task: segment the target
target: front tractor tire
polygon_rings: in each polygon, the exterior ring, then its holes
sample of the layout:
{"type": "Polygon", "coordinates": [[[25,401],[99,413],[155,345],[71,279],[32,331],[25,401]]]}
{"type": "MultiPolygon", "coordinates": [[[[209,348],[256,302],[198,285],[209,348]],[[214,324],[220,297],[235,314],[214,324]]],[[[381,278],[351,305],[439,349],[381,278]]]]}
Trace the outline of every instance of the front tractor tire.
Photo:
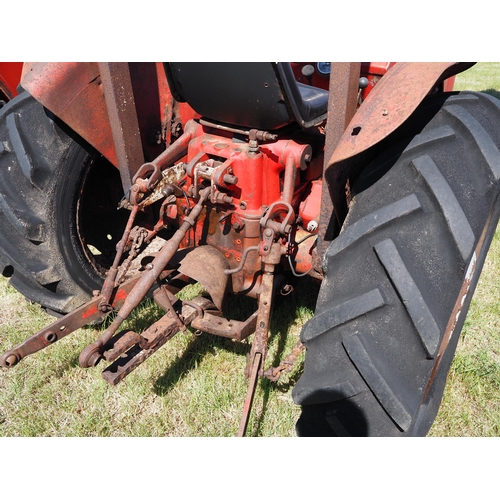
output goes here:
{"type": "Polygon", "coordinates": [[[438,94],[427,99],[398,133],[399,143],[391,139],[381,154],[368,165],[351,187],[350,209],[339,236],[331,243],[324,256],[325,277],[320,289],[315,316],[302,328],[301,339],[306,348],[304,371],[293,392],[295,402],[303,407],[296,432],[303,436],[425,436],[433,423],[441,401],[447,375],[474,290],[499,218],[498,192],[500,176],[500,101],[481,93],[438,94]]]}
{"type": "Polygon", "coordinates": [[[112,261],[116,244],[120,237],[127,215],[116,209],[123,192],[118,171],[107,161],[57,119],[25,91],[0,109],[0,271],[10,279],[10,283],[29,300],[38,303],[49,312],[59,315],[69,312],[88,300],[93,290],[100,289],[106,272],[112,261]]]}

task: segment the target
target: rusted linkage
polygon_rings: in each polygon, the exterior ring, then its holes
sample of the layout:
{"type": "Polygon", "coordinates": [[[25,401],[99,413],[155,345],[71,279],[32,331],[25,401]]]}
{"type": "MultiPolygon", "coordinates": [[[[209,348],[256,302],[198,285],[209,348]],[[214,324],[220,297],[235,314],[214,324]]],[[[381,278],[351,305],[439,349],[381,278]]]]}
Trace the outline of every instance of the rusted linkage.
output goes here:
{"type": "Polygon", "coordinates": [[[244,437],[247,427],[258,378],[263,375],[263,368],[267,353],[269,325],[272,307],[274,275],[274,264],[265,264],[265,271],[262,278],[261,292],[259,298],[259,304],[256,323],[256,329],[245,373],[249,380],[249,385],[237,437],[244,437]]]}
{"type": "Polygon", "coordinates": [[[242,341],[250,335],[255,332],[257,321],[258,312],[253,313],[246,321],[242,321],[232,320],[217,316],[209,311],[205,314],[196,318],[191,322],[191,327],[202,331],[211,334],[240,341],[242,341]]]}
{"type": "MultiPolygon", "coordinates": [[[[104,318],[108,314],[103,312],[98,308],[102,297],[98,296],[74,311],[59,319],[27,339],[17,346],[5,353],[0,358],[0,366],[9,368],[17,364],[20,360],[29,355],[41,350],[82,327],[98,321],[104,318]]],[[[139,280],[139,275],[129,280],[114,290],[111,296],[111,304],[114,309],[119,309],[122,305],[139,280]]]]}
{"type": "Polygon", "coordinates": [[[210,194],[210,188],[206,188],[200,192],[200,197],[198,203],[193,208],[189,215],[184,218],[184,221],[171,238],[167,241],[151,263],[146,265],[146,269],[141,275],[137,284],[128,296],[116,317],[108,328],[99,339],[85,348],[80,355],[79,360],[82,367],[86,368],[96,366],[99,361],[102,357],[104,347],[115,334],[120,326],[135,308],[144,298],[147,293],[156,282],[163,271],[178,249],[187,232],[195,223],[203,208],[204,203],[210,194]]]}
{"type": "Polygon", "coordinates": [[[258,379],[258,374],[260,370],[262,362],[262,354],[259,352],[255,354],[251,367],[251,371],[249,379],[249,384],[243,410],[242,419],[241,417],[240,425],[236,437],[244,437],[246,432],[247,427],[254,397],[258,379]]]}
{"type": "Polygon", "coordinates": [[[245,374],[249,380],[249,384],[237,437],[244,437],[249,419],[258,378],[263,376],[263,369],[267,355],[268,343],[269,326],[274,295],[274,273],[276,264],[280,261],[282,250],[280,243],[274,241],[276,233],[270,226],[270,219],[264,232],[263,239],[260,246],[259,253],[261,254],[264,265],[258,307],[255,333],[245,372],[245,374]]]}
{"type": "MultiPolygon", "coordinates": [[[[103,357],[108,361],[114,361],[102,373],[103,378],[112,385],[116,385],[180,331],[178,323],[176,318],[167,313],[140,335],[134,332],[125,332],[116,336],[116,340],[112,346],[103,353],[103,357]]],[[[184,302],[181,315],[183,325],[189,325],[199,314],[198,308],[184,302]]],[[[203,310],[214,305],[202,297],[198,297],[193,300],[203,310]]]]}
{"type": "MultiPolygon", "coordinates": [[[[129,202],[134,205],[142,202],[142,197],[144,193],[151,192],[162,179],[162,172],[168,164],[169,165],[179,157],[186,153],[190,141],[194,138],[198,125],[195,121],[191,120],[186,123],[184,133],[154,160],[152,162],[144,163],[138,170],[133,179],[134,184],[128,194],[129,202]]],[[[179,175],[180,170],[172,166],[172,175],[174,179],[179,175]]]]}
{"type": "Polygon", "coordinates": [[[100,294],[101,299],[99,304],[99,308],[102,313],[110,312],[113,309],[110,303],[110,297],[115,286],[115,282],[119,269],[119,265],[131,232],[134,221],[138,211],[138,207],[136,204],[132,209],[125,229],[122,237],[116,248],[116,254],[112,265],[108,272],[100,294]]]}

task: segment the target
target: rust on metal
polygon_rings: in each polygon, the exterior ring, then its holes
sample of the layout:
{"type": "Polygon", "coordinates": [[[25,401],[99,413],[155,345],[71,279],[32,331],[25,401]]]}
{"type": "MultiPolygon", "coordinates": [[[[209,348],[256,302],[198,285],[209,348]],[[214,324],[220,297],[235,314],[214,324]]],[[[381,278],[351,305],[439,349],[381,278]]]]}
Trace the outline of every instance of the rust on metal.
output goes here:
{"type": "Polygon", "coordinates": [[[115,257],[112,265],[108,272],[101,291],[101,301],[99,307],[100,310],[104,313],[111,311],[112,307],[110,303],[110,297],[115,286],[115,282],[118,272],[121,259],[126,246],[128,242],[131,230],[138,211],[138,207],[136,204],[132,209],[122,237],[118,244],[117,244],[115,257]]]}
{"type": "MultiPolygon", "coordinates": [[[[103,371],[102,375],[105,380],[112,385],[116,385],[174,336],[179,331],[178,324],[175,318],[171,317],[167,313],[140,335],[136,334],[135,335],[129,334],[125,341],[121,342],[126,347],[127,342],[134,345],[125,352],[121,352],[114,362],[103,371]]],[[[182,309],[182,316],[184,324],[189,325],[194,318],[198,315],[198,310],[190,305],[184,305],[182,309]]],[[[117,334],[118,345],[115,349],[122,349],[120,342],[120,336],[117,334]]],[[[202,301],[200,304],[202,308],[206,304],[202,301]]],[[[111,360],[111,352],[109,355],[111,360]]]]}
{"type": "MultiPolygon", "coordinates": [[[[331,63],[327,121],[323,174],[329,165],[329,160],[338,144],[348,124],[356,112],[361,63],[331,63]]],[[[325,250],[332,238],[333,229],[331,225],[336,223],[334,211],[334,204],[327,183],[322,181],[322,190],[320,217],[318,229],[318,243],[314,255],[313,265],[317,271],[321,270],[320,262],[325,250]]]]}
{"type": "MultiPolygon", "coordinates": [[[[41,103],[96,149],[117,168],[118,162],[101,81],[98,63],[92,62],[66,62],[62,63],[50,62],[24,63],[21,85],[41,103]]],[[[163,142],[171,143],[174,138],[172,127],[176,129],[176,124],[185,123],[196,115],[187,103],[176,103],[169,89],[162,63],[129,63],[135,100],[137,104],[139,127],[146,133],[141,137],[143,150],[147,152],[147,157],[155,158],[164,147],[163,142]],[[154,141],[150,140],[152,133],[155,137],[154,141]]]]}
{"type": "Polygon", "coordinates": [[[489,248],[483,249],[486,237],[491,231],[495,231],[496,226],[491,224],[495,212],[499,210],[497,205],[498,201],[498,194],[490,211],[483,230],[473,253],[460,290],[443,335],[441,342],[422,400],[422,405],[424,404],[434,381],[442,360],[450,343],[463,310],[466,299],[469,295],[470,289],[475,278],[476,282],[483,265],[478,263],[479,256],[484,254],[489,248]]]}
{"type": "Polygon", "coordinates": [[[157,183],[152,193],[143,200],[140,201],[139,205],[141,209],[165,197],[164,190],[171,188],[174,194],[180,194],[179,192],[180,188],[175,184],[182,180],[186,173],[182,163],[179,163],[163,170],[161,178],[157,183]]]}
{"type": "Polygon", "coordinates": [[[147,179],[144,187],[146,191],[153,190],[156,185],[162,178],[162,170],[180,157],[186,154],[189,143],[194,137],[199,126],[195,121],[191,120],[186,123],[184,133],[163,152],[151,162],[144,163],[140,167],[131,181],[135,183],[139,180],[147,179]]]}
{"type": "Polygon", "coordinates": [[[292,350],[291,354],[288,355],[279,366],[270,368],[264,372],[264,376],[273,382],[277,382],[281,375],[288,373],[292,370],[298,358],[305,349],[305,347],[299,340],[292,350]]]}
{"type": "Polygon", "coordinates": [[[128,63],[123,62],[109,63],[100,62],[98,64],[110,126],[122,183],[125,193],[132,185],[132,179],[139,168],[144,162],[144,157],[132,85],[128,63]]]}
{"type": "Polygon", "coordinates": [[[118,163],[100,79],[98,64],[94,63],[75,62],[55,63],[25,63],[21,83],[23,87],[43,105],[67,124],[117,167],[118,163]]]}
{"type": "Polygon", "coordinates": [[[153,293],[153,299],[156,305],[157,305],[161,308],[166,312],[173,306],[174,306],[179,299],[169,290],[168,285],[162,285],[163,293],[160,293],[160,289],[155,290],[153,293]],[[168,303],[165,301],[168,300],[168,303]]]}
{"type": "Polygon", "coordinates": [[[254,356],[251,368],[251,372],[249,378],[249,383],[248,387],[242,415],[239,428],[237,433],[237,437],[244,437],[246,432],[256,388],[258,379],[258,375],[261,367],[262,361],[262,354],[259,352],[254,356]]]}
{"type": "Polygon", "coordinates": [[[116,385],[150,356],[155,352],[179,331],[178,325],[176,319],[165,315],[152,325],[144,332],[140,336],[136,334],[134,346],[130,350],[125,353],[121,353],[117,360],[103,371],[102,375],[105,380],[112,385],[116,385]],[[138,337],[142,337],[146,339],[148,348],[144,349],[139,345],[138,337]]]}
{"type": "Polygon", "coordinates": [[[226,294],[229,278],[225,271],[229,269],[229,265],[228,261],[222,253],[214,247],[208,245],[204,245],[195,248],[184,257],[181,262],[178,271],[200,283],[204,287],[211,297],[213,302],[218,309],[222,311],[222,305],[226,294]]]}
{"type": "Polygon", "coordinates": [[[189,217],[185,217],[181,226],[167,242],[163,246],[151,263],[147,264],[136,285],[127,297],[119,312],[111,324],[100,338],[85,348],[80,355],[79,360],[80,366],[89,368],[96,365],[101,357],[103,347],[117,331],[120,326],[134,309],[144,298],[147,293],[156,282],[167,265],[178,249],[188,230],[195,225],[196,221],[202,210],[205,202],[210,193],[210,189],[206,188],[200,192],[200,198],[198,202],[191,211],[189,217]]]}
{"type": "Polygon", "coordinates": [[[257,312],[255,312],[245,321],[240,321],[228,319],[209,313],[197,317],[191,322],[191,326],[196,329],[207,333],[240,341],[245,339],[255,331],[257,322],[257,312]]]}
{"type": "Polygon", "coordinates": [[[331,156],[325,155],[329,167],[334,164],[356,155],[366,150],[386,137],[400,126],[412,113],[437,84],[446,78],[461,71],[472,64],[466,63],[443,62],[445,63],[396,63],[372,90],[347,127],[338,145],[331,156]]]}
{"type": "MultiPolygon", "coordinates": [[[[249,384],[243,410],[243,412],[237,436],[241,437],[245,435],[254,396],[257,384],[258,377],[264,374],[264,367],[268,349],[268,340],[270,320],[274,295],[274,276],[275,266],[279,263],[281,254],[281,245],[277,242],[272,242],[272,248],[267,251],[263,250],[262,261],[264,265],[259,298],[256,322],[256,328],[250,352],[248,358],[245,374],[249,380],[249,384]]],[[[266,230],[274,235],[274,231],[269,227],[270,220],[268,220],[266,230]]]]}
{"type": "Polygon", "coordinates": [[[262,278],[261,289],[259,298],[258,311],[256,322],[256,327],[249,358],[249,363],[246,368],[246,377],[250,376],[250,371],[257,353],[262,356],[262,369],[267,355],[269,326],[272,307],[274,275],[274,265],[266,264],[262,278]]]}
{"type": "Polygon", "coordinates": [[[114,337],[112,340],[112,345],[103,352],[103,357],[107,362],[111,362],[115,360],[125,353],[129,349],[135,345],[139,343],[140,339],[139,340],[140,335],[133,331],[124,331],[114,337]]]}
{"type": "MultiPolygon", "coordinates": [[[[8,368],[13,366],[25,357],[41,350],[80,328],[103,318],[107,315],[99,310],[100,296],[97,297],[43,329],[27,339],[22,343],[2,355],[0,359],[0,366],[8,368]]],[[[119,309],[132,289],[139,280],[139,275],[129,280],[115,290],[113,294],[111,303],[114,309],[119,309]]]]}
{"type": "Polygon", "coordinates": [[[170,299],[170,295],[167,291],[166,287],[162,286],[160,279],[157,279],[158,288],[155,292],[155,297],[156,301],[161,303],[164,310],[166,310],[170,317],[174,318],[177,324],[178,331],[183,331],[187,328],[184,323],[177,313],[173,305],[177,298],[173,300],[170,299]]]}
{"type": "Polygon", "coordinates": [[[355,74],[359,78],[358,66],[342,67],[341,63],[332,64],[332,73],[339,70],[340,76],[339,82],[350,82],[345,89],[334,78],[330,80],[329,111],[326,137],[321,211],[318,244],[314,259],[314,269],[321,271],[321,260],[327,246],[339,231],[347,212],[346,185],[349,173],[355,166],[355,158],[390,135],[394,131],[411,115],[426,96],[443,80],[470,67],[474,63],[446,63],[397,63],[389,69],[369,94],[357,111],[357,84],[355,74]],[[344,115],[339,111],[348,110],[344,115]]]}

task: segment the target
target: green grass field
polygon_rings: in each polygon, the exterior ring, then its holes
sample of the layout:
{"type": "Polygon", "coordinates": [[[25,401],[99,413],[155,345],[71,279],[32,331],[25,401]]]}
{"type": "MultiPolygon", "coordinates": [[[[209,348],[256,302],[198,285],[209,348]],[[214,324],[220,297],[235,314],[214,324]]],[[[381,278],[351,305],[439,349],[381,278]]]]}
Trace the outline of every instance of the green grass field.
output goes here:
{"type": "MultiPolygon", "coordinates": [[[[101,377],[103,365],[90,369],[79,368],[78,357],[81,350],[102,334],[102,329],[86,328],[72,334],[43,351],[25,359],[13,369],[0,371],[0,436],[232,436],[237,432],[246,391],[243,373],[250,343],[238,343],[205,334],[198,336],[192,331],[180,333],[116,387],[109,386],[101,377]]],[[[500,236],[497,232],[467,319],[450,374],[441,410],[431,431],[430,436],[500,436],[500,286],[496,278],[500,272],[500,236]]],[[[292,403],[291,390],[301,371],[300,363],[296,369],[277,384],[264,380],[259,385],[247,434],[251,436],[295,436],[294,426],[301,410],[292,403]]],[[[298,338],[302,324],[311,317],[314,305],[315,285],[305,281],[298,291],[277,305],[272,322],[269,361],[276,365],[291,350],[298,338]]],[[[28,303],[10,286],[5,278],[0,278],[0,353],[7,350],[52,321],[37,305],[28,303]]],[[[485,91],[500,98],[500,63],[481,63],[457,77],[456,88],[485,91]]],[[[128,321],[128,327],[139,328],[145,319],[159,313],[155,306],[145,304],[128,321]]],[[[233,304],[233,311],[245,305],[233,304]]]]}

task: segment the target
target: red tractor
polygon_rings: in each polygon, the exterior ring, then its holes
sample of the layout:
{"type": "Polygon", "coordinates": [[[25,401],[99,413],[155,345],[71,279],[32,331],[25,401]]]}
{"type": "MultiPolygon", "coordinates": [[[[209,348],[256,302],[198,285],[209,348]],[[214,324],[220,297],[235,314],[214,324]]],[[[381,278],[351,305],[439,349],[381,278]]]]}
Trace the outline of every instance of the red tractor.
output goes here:
{"type": "Polygon", "coordinates": [[[303,410],[296,429],[299,436],[426,436],[438,410],[446,379],[469,304],[499,218],[500,140],[500,101],[483,93],[451,92],[453,76],[472,65],[464,63],[25,63],[16,89],[21,65],[0,65],[0,86],[3,104],[0,114],[0,269],[16,289],[59,319],[1,356],[0,365],[7,368],[83,326],[111,317],[103,336],[80,352],[79,363],[87,369],[108,362],[102,376],[111,384],[116,384],[181,330],[188,327],[239,341],[251,338],[246,370],[248,390],[238,435],[244,436],[257,381],[264,376],[275,382],[305,350],[304,368],[292,394],[303,410]],[[302,329],[300,342],[277,368],[266,363],[270,319],[276,296],[289,294],[302,278],[320,283],[315,315],[302,329]],[[123,331],[123,322],[148,295],[165,313],[143,332],[123,331]],[[227,306],[230,295],[255,299],[255,309],[246,318],[235,320],[227,306]],[[200,283],[205,292],[190,300],[180,300],[176,293],[192,282],[200,283]]]}

